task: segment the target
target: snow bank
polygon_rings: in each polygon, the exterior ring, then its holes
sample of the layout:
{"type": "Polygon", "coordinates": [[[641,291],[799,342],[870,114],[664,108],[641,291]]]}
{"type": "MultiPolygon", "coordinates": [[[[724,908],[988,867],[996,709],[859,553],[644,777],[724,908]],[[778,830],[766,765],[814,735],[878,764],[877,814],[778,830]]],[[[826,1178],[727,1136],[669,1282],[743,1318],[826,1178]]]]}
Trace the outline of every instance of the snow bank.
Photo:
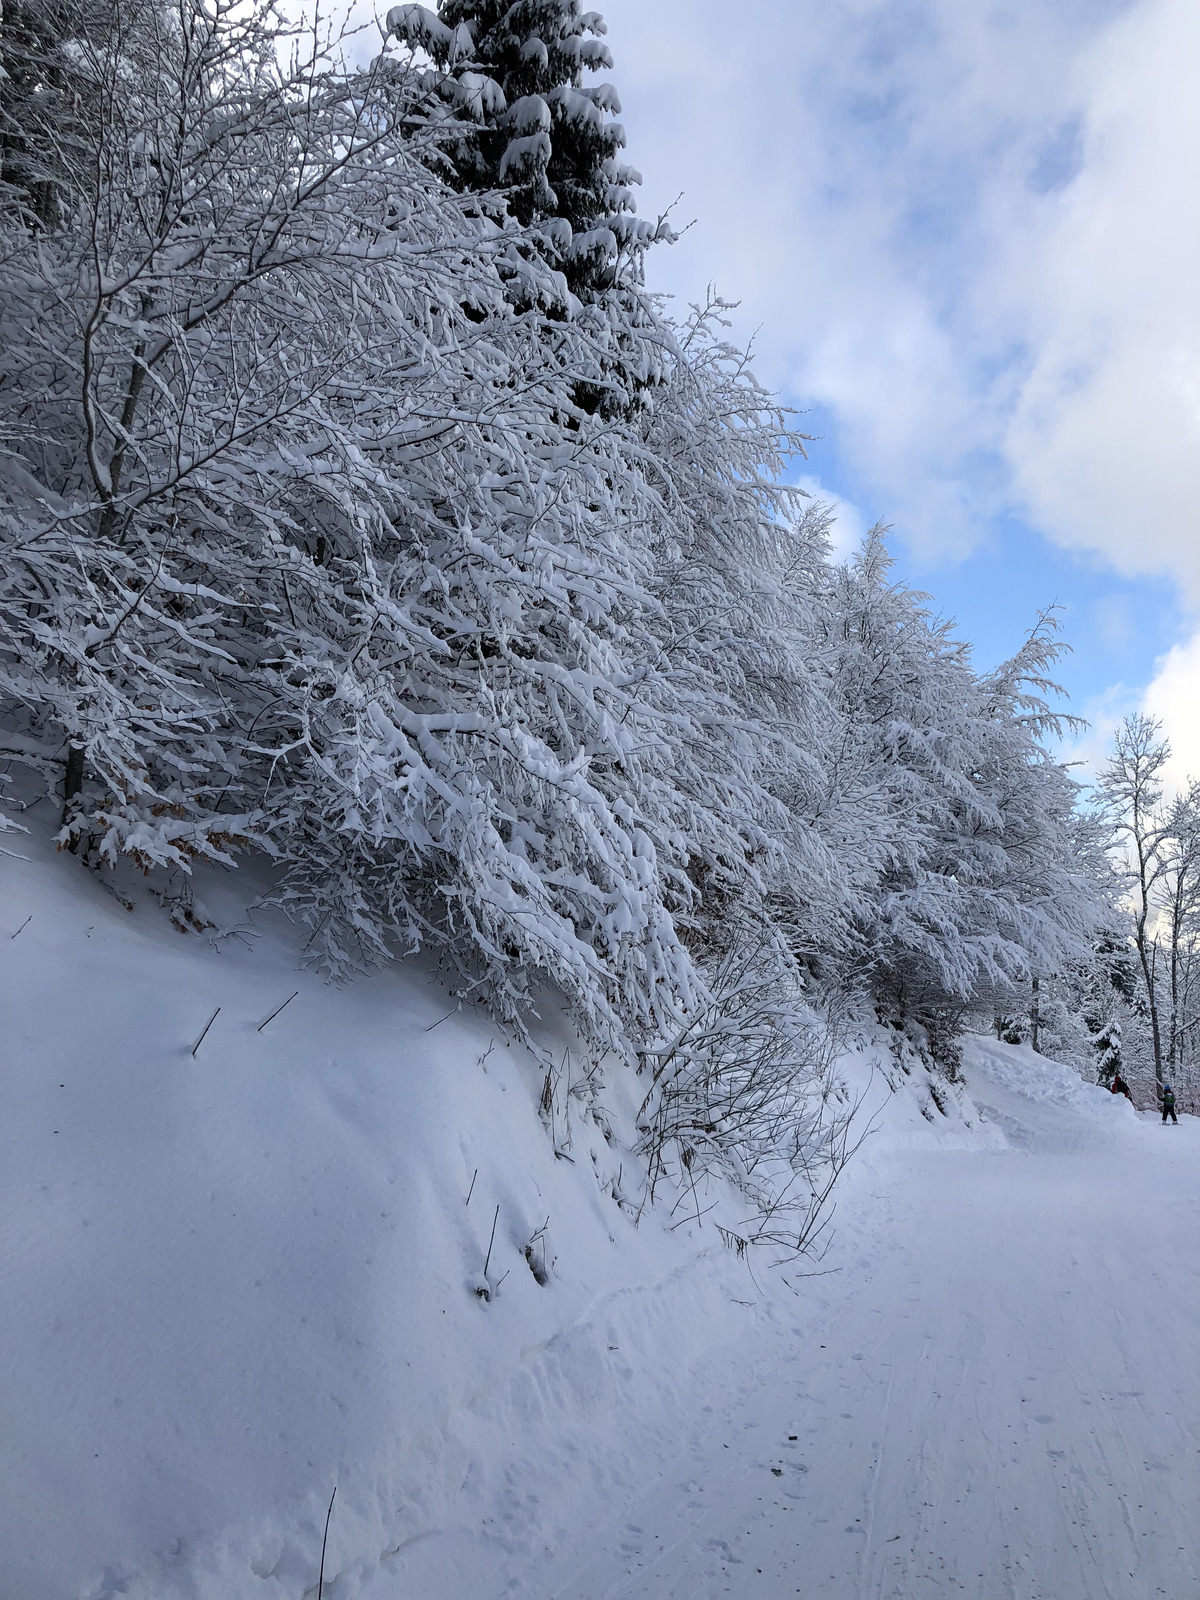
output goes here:
{"type": "Polygon", "coordinates": [[[1002,1132],[1006,1143],[1013,1149],[1039,1149],[1051,1144],[1058,1149],[1081,1148],[1141,1129],[1142,1120],[1129,1101],[1081,1078],[1076,1070],[1034,1052],[1028,1045],[1014,1046],[983,1036],[971,1036],[965,1041],[964,1066],[968,1087],[985,1121],[1002,1132]]]}
{"type": "MultiPolygon", "coordinates": [[[[299,970],[292,930],[244,919],[248,890],[240,874],[203,876],[201,912],[239,933],[213,943],[178,932],[145,900],[131,913],[71,859],[51,855],[30,836],[28,861],[5,859],[0,969],[11,1044],[4,1075],[4,1431],[0,1521],[11,1600],[63,1600],[63,1596],[295,1600],[315,1583],[325,1505],[337,1484],[326,1574],[332,1600],[403,1590],[442,1599],[484,1591],[499,1569],[568,1544],[591,1502],[618,1497],[669,1455],[679,1413],[696,1405],[693,1372],[700,1359],[795,1310],[777,1275],[737,1260],[716,1229],[744,1222],[735,1197],[711,1189],[642,1211],[629,1075],[613,1075],[594,1113],[587,1094],[558,1094],[550,1135],[538,1114],[542,1071],[483,1016],[452,1010],[434,970],[416,965],[338,990],[299,970]],[[486,1303],[477,1293],[494,1224],[486,1303]]],[[[963,1092],[935,1111],[927,1073],[905,1073],[867,1041],[844,1060],[845,1089],[877,1122],[848,1195],[889,1151],[995,1139],[963,1092]]],[[[581,1076],[568,1032],[548,1021],[543,1042],[581,1076]]]]}
{"type": "MultiPolygon", "coordinates": [[[[288,932],[211,945],[175,932],[152,904],[129,913],[71,860],[4,861],[2,976],[10,1042],[4,1077],[5,1352],[3,1511],[7,1593],[19,1600],[75,1595],[300,1595],[315,1577],[321,1519],[333,1484],[339,1485],[327,1567],[346,1596],[397,1561],[440,1572],[444,1592],[487,1569],[490,1550],[547,1540],[594,1479],[627,1471],[630,1452],[698,1351],[737,1334],[759,1314],[745,1271],[719,1243],[714,1216],[690,1227],[679,1215],[642,1215],[620,1080],[604,1093],[612,1142],[575,1096],[556,1108],[556,1150],[537,1114],[542,1074],[482,1016],[453,1013],[432,971],[414,967],[336,991],[300,971],[288,932]],[[537,1282],[523,1252],[542,1228],[549,1282],[537,1282]],[[476,1296],[494,1221],[489,1304],[476,1296]],[[297,997],[260,1032],[264,1018],[297,989],[297,997]]],[[[237,876],[205,880],[209,916],[238,922],[237,876]]],[[[548,1027],[545,1042],[562,1052],[571,1042],[548,1027]]]]}

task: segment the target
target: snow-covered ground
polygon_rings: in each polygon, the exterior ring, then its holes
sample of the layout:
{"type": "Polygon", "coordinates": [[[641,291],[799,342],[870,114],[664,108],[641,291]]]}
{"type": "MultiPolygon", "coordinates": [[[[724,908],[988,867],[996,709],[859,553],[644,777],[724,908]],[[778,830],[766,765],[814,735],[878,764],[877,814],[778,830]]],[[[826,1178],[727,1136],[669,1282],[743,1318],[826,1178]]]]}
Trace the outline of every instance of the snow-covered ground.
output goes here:
{"type": "MultiPolygon", "coordinates": [[[[177,934],[153,905],[128,913],[77,867],[29,841],[0,865],[4,1293],[0,1305],[0,1539],[3,1600],[312,1598],[328,1495],[337,1483],[324,1586],[330,1600],[617,1600],[726,1595],[1082,1600],[1200,1595],[1192,1521],[1200,1483],[1200,1411],[1194,1347],[1200,1302],[1200,1121],[1165,1130],[1030,1052],[974,1041],[968,1052],[968,1094],[942,1119],[916,1076],[888,1095],[866,1052],[844,1062],[847,1080],[883,1106],[876,1131],[845,1180],[824,1275],[782,1282],[722,1247],[714,1225],[738,1220],[728,1195],[697,1224],[684,1206],[643,1212],[631,1155],[634,1084],[615,1075],[601,1094],[610,1136],[583,1097],[559,1095],[552,1141],[537,1114],[541,1073],[482,1016],[452,1013],[432,971],[412,968],[334,991],[298,970],[295,941],[267,922],[252,947],[177,934]],[[546,1222],[549,1283],[537,1282],[523,1251],[546,1222]],[[490,1303],[475,1294],[495,1217],[490,1303]]],[[[203,883],[216,922],[238,919],[238,875],[203,883]]]]}
{"type": "Polygon", "coordinates": [[[1200,1494],[1200,1380],[1196,1361],[1200,1282],[1200,1121],[1165,1130],[1030,1052],[976,1040],[967,1054],[970,1094],[1008,1143],[1004,1150],[888,1150],[882,1138],[842,1207],[837,1277],[809,1281],[791,1326],[747,1346],[742,1362],[710,1368],[707,1406],[681,1423],[676,1452],[654,1489],[630,1503],[582,1558],[530,1592],[548,1600],[668,1600],[722,1595],[887,1600],[966,1595],[975,1600],[1180,1600],[1200,1594],[1195,1512],[1200,1494]]]}

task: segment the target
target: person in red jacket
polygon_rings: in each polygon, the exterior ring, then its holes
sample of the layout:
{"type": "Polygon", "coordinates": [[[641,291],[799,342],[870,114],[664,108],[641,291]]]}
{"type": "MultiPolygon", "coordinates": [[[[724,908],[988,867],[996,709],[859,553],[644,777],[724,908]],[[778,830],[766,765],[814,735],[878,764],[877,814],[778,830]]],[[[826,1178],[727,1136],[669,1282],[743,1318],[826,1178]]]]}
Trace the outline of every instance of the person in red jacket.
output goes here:
{"type": "Polygon", "coordinates": [[[1113,1094],[1122,1094],[1132,1103],[1132,1096],[1129,1087],[1119,1073],[1115,1073],[1110,1087],[1113,1094]]]}

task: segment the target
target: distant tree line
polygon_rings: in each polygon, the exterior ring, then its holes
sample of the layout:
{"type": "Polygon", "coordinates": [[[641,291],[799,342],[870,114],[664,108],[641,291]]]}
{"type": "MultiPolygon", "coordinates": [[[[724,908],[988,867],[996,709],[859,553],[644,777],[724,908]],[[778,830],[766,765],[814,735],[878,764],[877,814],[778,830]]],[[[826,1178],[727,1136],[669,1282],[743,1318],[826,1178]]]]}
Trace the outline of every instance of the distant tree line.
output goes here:
{"type": "Polygon", "coordinates": [[[1102,848],[1095,880],[1104,886],[1108,908],[1087,957],[1044,975],[1036,990],[1030,984],[1020,1010],[996,1019],[1002,1036],[1029,1041],[1043,1051],[1072,1061],[1108,1085],[1118,1073],[1141,1088],[1141,1099],[1152,1100],[1165,1081],[1175,1085],[1188,1109],[1200,1109],[1200,784],[1189,779],[1176,794],[1168,794],[1163,777],[1172,752],[1156,719],[1135,713],[1120,725],[1089,801],[1093,825],[1102,848]]]}

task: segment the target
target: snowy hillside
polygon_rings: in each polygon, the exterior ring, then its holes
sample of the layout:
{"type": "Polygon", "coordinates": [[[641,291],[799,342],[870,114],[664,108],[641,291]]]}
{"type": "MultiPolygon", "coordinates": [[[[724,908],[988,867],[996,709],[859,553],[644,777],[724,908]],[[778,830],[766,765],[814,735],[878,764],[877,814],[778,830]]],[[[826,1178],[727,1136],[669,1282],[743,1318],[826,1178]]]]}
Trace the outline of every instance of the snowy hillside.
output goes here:
{"type": "MultiPolygon", "coordinates": [[[[1188,1365],[1185,1324],[1156,1312],[1142,1213],[1093,1209],[1114,1161],[1161,1156],[1131,1109],[1027,1051],[978,1041],[969,1048],[970,1093],[938,1115],[914,1076],[892,1095],[865,1052],[842,1062],[848,1086],[871,1093],[878,1129],[845,1177],[827,1276],[783,1282],[722,1245],[716,1223],[738,1224],[735,1198],[712,1191],[637,1214],[643,1191],[619,1076],[602,1093],[611,1137],[573,1096],[550,1134],[539,1117],[540,1073],[480,1016],[452,1014],[433,973],[412,969],[336,990],[297,970],[297,942],[285,927],[215,949],[145,902],[130,914],[77,865],[27,842],[32,861],[4,860],[3,1006],[10,1021],[4,1076],[5,1600],[194,1595],[206,1600],[305,1595],[315,1585],[324,1511],[336,1483],[325,1590],[332,1596],[675,1595],[700,1576],[801,1563],[816,1592],[897,1595],[944,1591],[886,1586],[923,1541],[923,1584],[955,1569],[962,1537],[954,1513],[1008,1485],[973,1537],[1016,1542],[1004,1508],[1044,1494],[1057,1461],[1096,1472],[1110,1387],[1162,1396],[1188,1365]],[[1012,1386],[1028,1382],[1039,1417],[1091,1402],[1077,1376],[1099,1361],[1105,1390],[1081,1435],[1037,1421],[1001,1450],[1012,1386]],[[1099,1350],[1075,1309],[1110,1325],[1123,1271],[1143,1290],[1119,1348],[1099,1350]],[[647,1521],[627,1511],[646,1496],[660,1537],[676,1543],[667,1578],[647,1521]],[[488,1303],[476,1294],[497,1208],[488,1303]],[[805,1529],[764,1527],[774,1503],[805,1529]]],[[[246,890],[234,874],[203,885],[210,916],[232,919],[246,890]]],[[[1154,1407],[1127,1401],[1123,1436],[1149,1460],[1154,1407]]],[[[1169,1170],[1174,1186],[1196,1172],[1195,1122],[1185,1119],[1169,1170]]],[[[1194,1478],[1194,1453],[1153,1481],[1169,1504],[1194,1478]]],[[[1151,1468],[1106,1454],[1111,1477],[1151,1468]]],[[[1055,1596],[1133,1592],[1060,1586],[1055,1596]]],[[[1174,1434],[1152,1445],[1168,1464],[1174,1434]]]]}
{"type": "MultiPolygon", "coordinates": [[[[694,1361],[795,1311],[759,1263],[759,1286],[716,1232],[743,1219],[733,1196],[669,1194],[641,1217],[644,1169],[633,1155],[629,1075],[614,1075],[593,1117],[585,1097],[560,1099],[549,1131],[537,1114],[543,1078],[526,1050],[509,1048],[485,1017],[454,1012],[433,972],[415,967],[337,990],[298,970],[298,938],[285,925],[219,943],[175,931],[163,910],[145,898],[131,914],[73,861],[32,837],[21,842],[31,860],[4,859],[3,1007],[9,1022],[4,1081],[5,1433],[6,1600],[109,1594],[300,1595],[315,1578],[319,1527],[332,1486],[339,1485],[330,1554],[338,1598],[404,1573],[407,1593],[462,1594],[513,1559],[575,1542],[582,1508],[632,1487],[691,1405],[694,1361]],[[489,1303],[477,1295],[494,1219],[489,1303]]],[[[219,924],[237,924],[249,890],[236,873],[202,882],[203,909],[219,924]]],[[[920,1095],[908,1094],[906,1120],[925,1135],[920,1095]]],[[[871,1086],[866,1057],[847,1065],[857,1088],[871,1086]]]]}
{"type": "Polygon", "coordinates": [[[244,0],[19,0],[0,37],[0,940],[2,1003],[0,1600],[580,1600],[779,1592],[867,1597],[1197,1594],[1190,1555],[1170,1543],[1196,1485],[1192,1361],[1196,1123],[1153,1128],[1133,1104],[1194,1111],[1200,1043],[1200,785],[1170,799],[1167,746],[1148,715],[1127,717],[1091,793],[1064,757],[1059,607],[1036,610],[1007,660],[981,662],[939,605],[898,573],[882,521],[848,551],[804,472],[803,415],[763,388],[715,295],[685,312],[651,290],[646,261],[675,237],[668,217],[639,218],[604,19],[577,0],[438,0],[360,16],[244,0]]]}

